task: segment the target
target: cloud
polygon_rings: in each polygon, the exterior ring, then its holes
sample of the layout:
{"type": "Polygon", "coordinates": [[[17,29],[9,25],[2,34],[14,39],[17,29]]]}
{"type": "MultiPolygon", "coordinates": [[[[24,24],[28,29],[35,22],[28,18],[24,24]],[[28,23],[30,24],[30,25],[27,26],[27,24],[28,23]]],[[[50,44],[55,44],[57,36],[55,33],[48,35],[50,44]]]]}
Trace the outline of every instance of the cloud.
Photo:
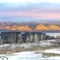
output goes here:
{"type": "Polygon", "coordinates": [[[60,3],[60,0],[0,0],[0,3],[3,3],[1,2],[6,3],[22,3],[22,4],[27,2],[30,3],[40,3],[44,2],[53,3],[60,3]]]}
{"type": "MultiPolygon", "coordinates": [[[[54,1],[50,0],[0,0],[0,16],[8,16],[21,17],[26,18],[24,17],[29,18],[42,18],[55,19],[60,19],[60,0],[52,0],[54,1]],[[58,3],[58,1],[59,1],[59,2],[58,3]]],[[[17,19],[19,20],[18,17],[17,19]]],[[[10,18],[9,17],[9,19],[10,19],[10,18]]],[[[14,19],[13,18],[13,20],[14,20],[14,19]]],[[[15,18],[15,20],[16,20],[16,19],[15,18]]]]}
{"type": "Polygon", "coordinates": [[[0,6],[0,11],[3,10],[1,11],[5,10],[3,11],[8,10],[15,10],[13,11],[17,10],[15,11],[26,10],[30,10],[34,9],[37,10],[35,9],[46,10],[54,10],[58,9],[59,11],[60,7],[60,4],[55,4],[49,3],[45,3],[33,4],[29,3],[26,5],[16,5],[18,4],[12,5],[11,3],[11,5],[7,3],[8,4],[4,3],[1,3],[0,6]]]}
{"type": "MultiPolygon", "coordinates": [[[[52,1],[52,0],[0,0],[0,11],[5,11],[12,10],[16,11],[15,10],[17,11],[26,10],[38,9],[45,10],[51,9],[49,10],[53,9],[52,10],[60,9],[60,3],[50,3],[51,2],[53,2],[53,1],[56,2],[57,1],[58,2],[58,0],[54,0],[52,1]],[[50,2],[49,2],[47,1],[51,1],[50,2]]],[[[59,1],[60,1],[60,0],[59,0],[59,1]]]]}
{"type": "Polygon", "coordinates": [[[32,18],[30,17],[35,18],[42,18],[55,19],[60,19],[60,12],[55,12],[57,11],[53,12],[48,12],[50,11],[46,12],[48,11],[44,12],[46,11],[41,11],[35,10],[37,11],[32,10],[34,11],[28,10],[30,11],[12,11],[0,12],[0,16],[10,16],[21,17],[25,17],[29,18],[27,17],[32,18]]]}

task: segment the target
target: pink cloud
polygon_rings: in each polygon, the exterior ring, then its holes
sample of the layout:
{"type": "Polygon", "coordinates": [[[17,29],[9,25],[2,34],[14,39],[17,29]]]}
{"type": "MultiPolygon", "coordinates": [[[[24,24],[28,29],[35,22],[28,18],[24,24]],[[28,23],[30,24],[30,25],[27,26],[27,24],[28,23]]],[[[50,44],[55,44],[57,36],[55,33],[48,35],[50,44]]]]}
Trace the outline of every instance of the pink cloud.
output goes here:
{"type": "Polygon", "coordinates": [[[0,12],[0,16],[15,16],[20,17],[18,16],[27,17],[31,17],[35,18],[33,17],[38,18],[52,18],[50,19],[55,18],[60,19],[60,12],[48,12],[42,11],[38,11],[34,10],[36,11],[32,10],[30,11],[10,11],[0,12]]]}

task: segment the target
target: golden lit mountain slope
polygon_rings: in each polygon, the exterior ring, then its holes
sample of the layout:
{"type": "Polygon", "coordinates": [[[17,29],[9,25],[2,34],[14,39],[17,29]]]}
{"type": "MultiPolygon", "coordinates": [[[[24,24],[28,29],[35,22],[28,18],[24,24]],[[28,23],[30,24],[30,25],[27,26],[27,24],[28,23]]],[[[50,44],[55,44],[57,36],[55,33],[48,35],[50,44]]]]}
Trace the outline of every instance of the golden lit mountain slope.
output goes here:
{"type": "MultiPolygon", "coordinates": [[[[53,24],[36,24],[38,25],[32,27],[36,27],[34,29],[34,31],[57,31],[55,30],[60,31],[60,26],[53,24]]],[[[0,29],[12,30],[25,31],[32,31],[33,30],[31,26],[30,28],[30,26],[26,24],[27,25],[14,25],[10,26],[12,25],[8,25],[4,24],[6,25],[0,25],[0,29]]]]}

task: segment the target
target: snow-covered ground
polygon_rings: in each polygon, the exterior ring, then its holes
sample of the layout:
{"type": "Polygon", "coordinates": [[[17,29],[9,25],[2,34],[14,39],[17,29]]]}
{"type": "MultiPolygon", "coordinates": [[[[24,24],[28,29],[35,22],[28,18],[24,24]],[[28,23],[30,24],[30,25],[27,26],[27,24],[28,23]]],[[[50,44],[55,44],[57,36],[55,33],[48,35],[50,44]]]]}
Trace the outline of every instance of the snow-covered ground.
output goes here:
{"type": "Polygon", "coordinates": [[[42,52],[48,53],[51,53],[60,54],[60,47],[59,49],[55,48],[56,49],[49,49],[42,52]]]}
{"type": "MultiPolygon", "coordinates": [[[[0,56],[4,56],[8,58],[8,60],[60,60],[60,56],[53,56],[47,57],[49,56],[44,57],[42,53],[36,53],[36,51],[26,51],[28,52],[23,52],[10,54],[9,55],[3,54],[5,55],[0,55],[0,56]]],[[[49,53],[47,52],[51,53],[55,53],[60,54],[60,49],[51,49],[50,50],[46,50],[43,52],[49,53]]],[[[0,58],[0,60],[1,60],[1,59],[0,58]]],[[[6,60],[6,59],[5,58],[5,60],[6,60]]]]}
{"type": "Polygon", "coordinates": [[[5,47],[11,46],[9,47],[14,48],[18,46],[18,47],[31,48],[33,46],[43,46],[41,47],[50,46],[52,45],[50,42],[46,41],[41,41],[38,43],[33,42],[35,43],[27,43],[15,44],[4,44],[0,45],[0,48],[5,47]]]}
{"type": "MultiPolygon", "coordinates": [[[[11,54],[0,54],[0,57],[1,57],[4,58],[2,57],[7,58],[9,59],[7,60],[60,60],[60,56],[48,56],[50,57],[46,56],[43,56],[43,53],[49,53],[60,54],[60,48],[56,48],[54,49],[49,49],[47,50],[45,49],[41,51],[42,50],[35,51],[37,50],[33,51],[28,51],[16,53],[15,52],[11,54]],[[38,52],[38,53],[37,54],[37,52],[38,52]]],[[[19,47],[17,48],[23,47],[27,49],[34,48],[32,47],[37,46],[39,49],[39,46],[44,47],[48,47],[46,46],[51,47],[52,45],[53,44],[49,42],[51,41],[41,41],[38,43],[28,43],[24,44],[26,43],[21,44],[23,43],[19,44],[6,44],[0,45],[0,49],[4,48],[3,49],[6,47],[8,47],[8,51],[10,47],[11,48],[13,49],[17,47],[19,47]]],[[[3,60],[1,58],[0,58],[0,60],[3,60]]],[[[3,59],[5,60],[7,59],[3,59]]],[[[53,41],[54,41],[54,40],[53,39],[53,41]]]]}

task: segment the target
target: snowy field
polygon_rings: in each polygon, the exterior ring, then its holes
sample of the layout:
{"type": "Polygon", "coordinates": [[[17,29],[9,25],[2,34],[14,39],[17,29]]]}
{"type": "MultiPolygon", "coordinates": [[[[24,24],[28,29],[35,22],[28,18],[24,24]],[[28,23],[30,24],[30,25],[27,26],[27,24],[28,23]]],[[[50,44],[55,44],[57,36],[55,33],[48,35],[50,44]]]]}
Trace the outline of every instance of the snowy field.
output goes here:
{"type": "MultiPolygon", "coordinates": [[[[60,60],[60,56],[48,56],[50,57],[46,56],[42,56],[44,55],[40,52],[41,53],[37,53],[37,51],[26,51],[28,52],[23,52],[10,54],[9,55],[5,54],[1,55],[0,56],[3,56],[8,58],[8,60],[60,60]]],[[[60,54],[60,49],[49,49],[51,50],[46,50],[42,52],[49,53],[53,53],[60,54]]],[[[1,58],[0,60],[2,60],[1,58]]],[[[6,60],[6,59],[5,58],[5,60],[6,60]]]]}
{"type": "MultiPolygon", "coordinates": [[[[5,51],[5,52],[8,51],[8,52],[13,51],[12,53],[8,53],[8,54],[0,54],[0,60],[60,60],[60,48],[58,47],[55,48],[55,45],[54,48],[51,48],[53,46],[52,43],[50,43],[50,41],[41,41],[39,43],[26,43],[26,44],[24,43],[24,44],[3,44],[3,45],[0,45],[0,53],[2,50],[5,51]],[[19,48],[19,50],[22,50],[25,49],[23,52],[21,51],[19,53],[16,52],[17,46],[19,48]],[[50,54],[49,56],[43,54],[43,53],[47,53],[50,54]],[[53,55],[51,55],[51,54],[57,54],[53,56],[53,55]],[[30,51],[30,49],[33,49],[33,50],[30,51]],[[41,48],[44,48],[43,50],[41,48]],[[37,49],[37,50],[34,50],[34,49],[37,49]],[[28,51],[25,51],[25,50],[28,50],[28,51]],[[22,48],[24,48],[22,49],[22,48]],[[50,47],[50,48],[49,47],[50,47]],[[46,49],[45,48],[46,48],[46,49]],[[49,48],[49,49],[48,49],[49,48]],[[3,59],[4,58],[4,59],[3,59]]],[[[54,41],[54,40],[51,40],[51,41],[54,41]]]]}
{"type": "Polygon", "coordinates": [[[4,54],[13,53],[25,51],[31,51],[38,50],[47,49],[44,47],[50,47],[51,45],[51,43],[43,42],[41,41],[37,43],[27,43],[15,44],[6,44],[0,45],[0,54],[4,54]]]}
{"type": "Polygon", "coordinates": [[[49,49],[42,52],[46,53],[51,53],[60,54],[60,48],[58,49],[54,48],[56,49],[49,49]]]}

